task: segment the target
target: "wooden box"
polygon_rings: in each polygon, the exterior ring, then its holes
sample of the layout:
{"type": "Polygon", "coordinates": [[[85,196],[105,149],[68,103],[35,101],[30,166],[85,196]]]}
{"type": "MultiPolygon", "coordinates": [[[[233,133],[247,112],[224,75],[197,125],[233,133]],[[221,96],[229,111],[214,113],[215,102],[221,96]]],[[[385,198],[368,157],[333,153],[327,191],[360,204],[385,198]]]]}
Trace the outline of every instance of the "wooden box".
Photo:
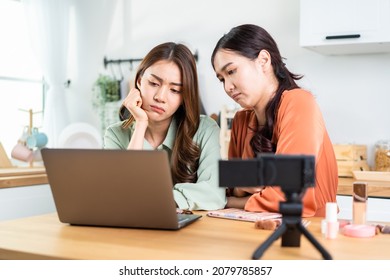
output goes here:
{"type": "Polygon", "coordinates": [[[353,161],[366,160],[367,158],[367,146],[365,145],[350,145],[334,144],[333,146],[337,161],[338,160],[349,160],[353,161]]]}
{"type": "Polygon", "coordinates": [[[338,177],[353,177],[352,171],[369,171],[370,168],[367,162],[367,145],[351,145],[335,144],[333,145],[338,167],[338,177]]]}
{"type": "Polygon", "coordinates": [[[0,168],[8,168],[12,167],[12,164],[5,151],[1,142],[0,143],[0,168]]]}

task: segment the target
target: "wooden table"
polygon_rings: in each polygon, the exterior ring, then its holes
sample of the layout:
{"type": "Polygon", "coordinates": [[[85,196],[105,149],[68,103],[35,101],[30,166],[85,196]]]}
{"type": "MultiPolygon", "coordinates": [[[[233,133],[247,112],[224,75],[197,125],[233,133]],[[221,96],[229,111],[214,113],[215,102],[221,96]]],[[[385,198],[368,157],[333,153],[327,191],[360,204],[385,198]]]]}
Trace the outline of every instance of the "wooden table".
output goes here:
{"type": "MultiPolygon", "coordinates": [[[[146,260],[150,259],[191,260],[219,260],[238,259],[249,260],[257,247],[269,237],[270,231],[255,229],[254,223],[213,218],[205,216],[206,212],[200,212],[203,216],[200,220],[178,231],[151,230],[73,226],[60,223],[57,217],[56,213],[8,221],[0,223],[0,259],[90,259],[94,260],[105,259],[131,259],[146,260]]],[[[336,240],[328,240],[322,237],[320,230],[320,218],[310,218],[311,223],[307,228],[321,244],[332,255],[333,259],[361,259],[365,260],[380,259],[390,259],[390,234],[381,234],[371,238],[351,238],[339,234],[336,240]]],[[[275,260],[284,259],[322,259],[321,255],[302,234],[300,247],[294,248],[281,247],[281,239],[274,242],[265,253],[262,258],[275,260]]]]}

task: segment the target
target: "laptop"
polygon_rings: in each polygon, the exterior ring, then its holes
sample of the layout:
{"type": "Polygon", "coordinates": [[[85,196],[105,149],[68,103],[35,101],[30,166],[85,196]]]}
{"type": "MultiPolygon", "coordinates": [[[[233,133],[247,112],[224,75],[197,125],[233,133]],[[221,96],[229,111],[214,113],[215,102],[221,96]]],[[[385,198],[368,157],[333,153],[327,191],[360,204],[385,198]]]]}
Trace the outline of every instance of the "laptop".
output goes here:
{"type": "Polygon", "coordinates": [[[167,151],[158,150],[114,150],[92,149],[65,149],[43,148],[41,152],[58,215],[60,222],[76,225],[116,227],[159,229],[177,230],[199,219],[202,215],[188,214],[178,214],[172,190],[173,186],[167,151]]]}

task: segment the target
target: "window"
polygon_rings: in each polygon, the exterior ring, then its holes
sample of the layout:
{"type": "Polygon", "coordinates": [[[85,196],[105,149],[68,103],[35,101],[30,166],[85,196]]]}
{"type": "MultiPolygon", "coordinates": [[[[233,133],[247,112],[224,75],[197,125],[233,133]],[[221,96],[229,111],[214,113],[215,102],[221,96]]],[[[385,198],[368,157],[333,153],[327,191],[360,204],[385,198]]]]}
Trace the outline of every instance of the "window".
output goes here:
{"type": "MultiPolygon", "coordinates": [[[[9,157],[11,157],[11,151],[21,136],[25,126],[30,125],[30,117],[29,110],[33,110],[32,126],[40,128],[43,122],[44,86],[42,71],[34,53],[30,41],[23,4],[21,2],[8,0],[9,1],[0,1],[0,34],[1,38],[0,51],[0,116],[1,120],[0,141],[9,157]]],[[[12,160],[15,165],[23,165],[23,162],[12,160]]]]}

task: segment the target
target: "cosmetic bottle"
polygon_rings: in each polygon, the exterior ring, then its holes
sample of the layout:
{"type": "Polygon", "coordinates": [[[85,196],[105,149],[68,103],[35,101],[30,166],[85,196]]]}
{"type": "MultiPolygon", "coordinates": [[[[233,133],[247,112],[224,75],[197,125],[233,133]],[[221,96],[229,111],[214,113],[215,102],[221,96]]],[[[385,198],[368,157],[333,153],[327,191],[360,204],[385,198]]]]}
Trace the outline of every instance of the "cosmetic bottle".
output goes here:
{"type": "Polygon", "coordinates": [[[339,229],[339,223],[337,219],[337,203],[333,203],[330,202],[326,203],[326,228],[325,237],[328,239],[335,239],[337,236],[339,229]]]}
{"type": "Polygon", "coordinates": [[[367,201],[367,183],[363,182],[355,182],[353,185],[353,216],[352,223],[355,224],[364,224],[366,223],[367,201]]]}

